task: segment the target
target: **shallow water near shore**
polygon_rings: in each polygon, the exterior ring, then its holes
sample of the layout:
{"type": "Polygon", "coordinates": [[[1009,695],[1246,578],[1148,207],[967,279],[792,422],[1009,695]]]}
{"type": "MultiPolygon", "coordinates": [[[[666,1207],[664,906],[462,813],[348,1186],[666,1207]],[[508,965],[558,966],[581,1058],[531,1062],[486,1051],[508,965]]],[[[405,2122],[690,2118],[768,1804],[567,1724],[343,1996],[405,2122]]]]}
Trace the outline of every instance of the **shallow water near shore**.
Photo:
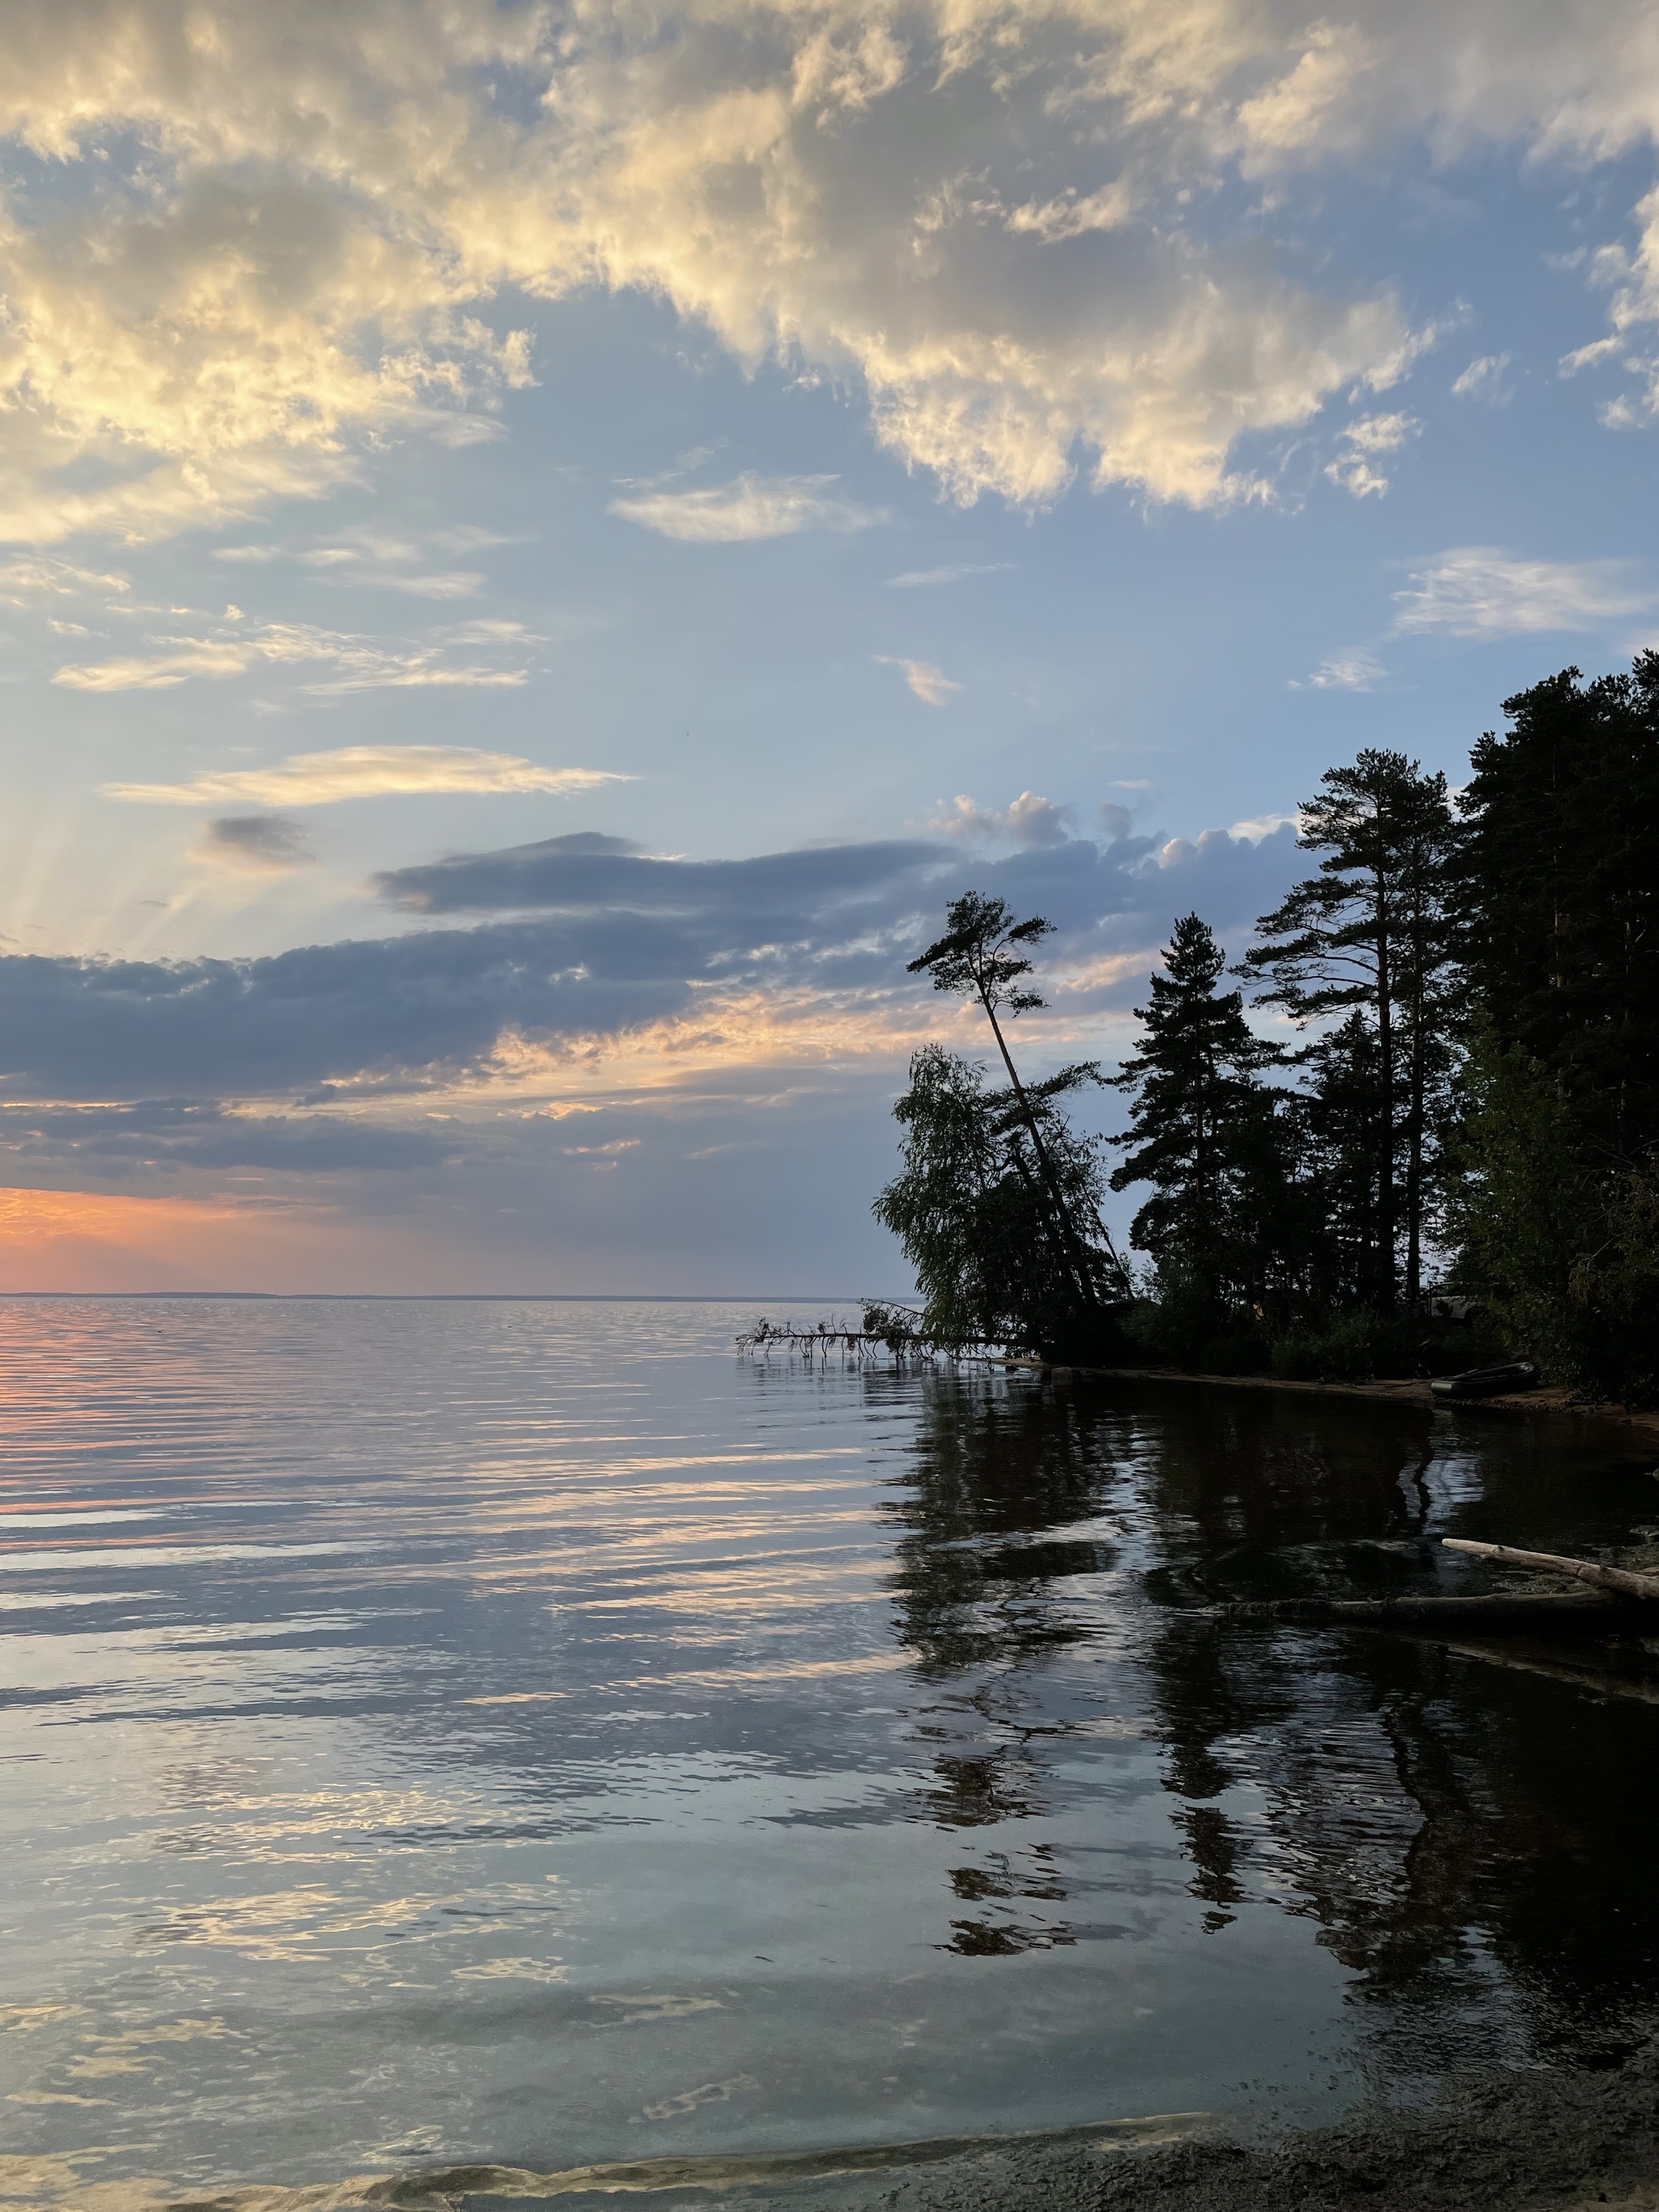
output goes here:
{"type": "Polygon", "coordinates": [[[1450,2066],[1612,2063],[1651,2032],[1659,2007],[1659,1899],[1651,1880],[1657,1673],[1642,1651],[1204,1626],[1193,1611],[1222,1597],[1485,1588],[1481,1570],[1438,1550],[1445,1534],[1640,1556],[1659,1522],[1652,1440],[1565,1420],[1208,1389],[739,1361],[731,1341],[754,1309],[691,1303],[54,1300],[0,1303],[0,2152],[24,2196],[105,2201],[489,2162],[552,2174],[595,2162],[763,2158],[1191,2112],[1327,2118],[1364,2094],[1416,2097],[1450,2066]]]}

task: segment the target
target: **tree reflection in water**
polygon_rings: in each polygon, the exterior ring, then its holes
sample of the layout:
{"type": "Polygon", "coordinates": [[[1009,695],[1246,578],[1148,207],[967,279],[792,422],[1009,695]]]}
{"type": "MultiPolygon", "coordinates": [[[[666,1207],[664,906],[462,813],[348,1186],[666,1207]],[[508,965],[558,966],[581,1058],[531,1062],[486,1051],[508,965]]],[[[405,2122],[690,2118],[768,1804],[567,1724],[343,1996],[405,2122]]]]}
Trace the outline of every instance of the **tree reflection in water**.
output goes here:
{"type": "MultiPolygon", "coordinates": [[[[1652,2030],[1659,1980],[1659,1910],[1650,1879],[1659,1706],[1595,1693],[1592,1650],[1584,1687],[1516,1668],[1513,1644],[1479,1656],[1397,1635],[1210,1626],[1195,1613],[1221,1597],[1430,1590],[1457,1573],[1439,1538],[1461,1532],[1568,1550],[1621,1541],[1653,1505],[1649,1451],[1590,1441],[1569,1425],[1446,1424],[1412,1407],[1123,1385],[1070,1389],[942,1381],[933,1389],[905,1478],[890,1493],[896,1633],[935,1696],[919,1723],[933,1765],[918,1810],[979,1844],[973,1863],[951,1869],[953,1952],[990,1956],[1137,1933],[1135,1922],[1084,1925],[1077,1907],[1100,1883],[1078,1849],[1009,1839],[1079,1799],[1063,1775],[1079,1739],[1108,1730],[1153,1740],[1200,1924],[1220,1941],[1252,1905],[1299,1917],[1350,1976],[1376,2062],[1419,2070],[1488,2058],[1611,2062],[1652,2030]]],[[[1126,1887],[1121,1859],[1109,1886],[1121,1905],[1126,1887]]],[[[1141,1894],[1163,1887],[1148,1865],[1141,1894]]]]}

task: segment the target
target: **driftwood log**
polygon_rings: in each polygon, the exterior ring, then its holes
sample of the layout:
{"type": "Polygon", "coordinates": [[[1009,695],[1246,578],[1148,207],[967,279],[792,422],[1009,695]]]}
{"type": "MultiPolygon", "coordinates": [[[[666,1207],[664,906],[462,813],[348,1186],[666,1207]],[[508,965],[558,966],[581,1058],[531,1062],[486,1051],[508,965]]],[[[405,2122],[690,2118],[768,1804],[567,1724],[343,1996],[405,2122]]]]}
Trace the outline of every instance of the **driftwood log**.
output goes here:
{"type": "Polygon", "coordinates": [[[1556,1631],[1580,1626],[1592,1631],[1631,1621],[1650,1622],[1644,1607],[1659,1602],[1659,1576],[1478,1540],[1443,1538],[1443,1547],[1496,1563],[1559,1574],[1589,1586],[1575,1592],[1501,1592],[1486,1595],[1417,1595],[1350,1600],[1316,1598],[1237,1601],[1194,1616],[1210,1621],[1348,1625],[1445,1631],[1457,1628],[1556,1631]]]}
{"type": "Polygon", "coordinates": [[[1190,1617],[1212,1622],[1281,1622],[1288,1624],[1441,1628],[1547,1629],[1577,1626],[1595,1629],[1619,1620],[1626,1610],[1612,1595],[1587,1592],[1559,1594],[1516,1593],[1475,1596],[1413,1596],[1346,1600],[1313,1598],[1237,1601],[1194,1613],[1190,1617]]]}
{"type": "Polygon", "coordinates": [[[1443,1547],[1498,1563],[1562,1575],[1626,1597],[1659,1601],[1659,1576],[1607,1566],[1562,1556],[1520,1549],[1498,1544],[1449,1538],[1443,1540],[1443,1547]]]}

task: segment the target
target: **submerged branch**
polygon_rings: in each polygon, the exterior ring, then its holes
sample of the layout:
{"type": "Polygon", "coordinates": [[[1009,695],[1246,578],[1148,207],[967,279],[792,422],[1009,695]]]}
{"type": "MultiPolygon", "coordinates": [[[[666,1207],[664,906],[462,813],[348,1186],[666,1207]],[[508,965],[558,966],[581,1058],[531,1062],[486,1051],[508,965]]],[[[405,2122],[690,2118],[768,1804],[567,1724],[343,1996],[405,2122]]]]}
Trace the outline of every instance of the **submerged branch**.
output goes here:
{"type": "Polygon", "coordinates": [[[1316,1598],[1237,1601],[1194,1614],[1194,1618],[1215,1622],[1434,1627],[1455,1626],[1517,1628],[1577,1625],[1593,1626],[1620,1619],[1621,1609],[1611,1596],[1588,1592],[1561,1594],[1501,1594],[1477,1596],[1412,1596],[1346,1600],[1316,1598]]]}
{"type": "Polygon", "coordinates": [[[835,1352],[852,1364],[860,1364],[885,1352],[899,1365],[936,1361],[992,1360],[1000,1358],[1008,1349],[999,1339],[949,1338],[928,1328],[920,1310],[872,1304],[865,1308],[860,1328],[822,1319],[812,1328],[798,1328],[763,1316],[735,1340],[740,1355],[767,1354],[775,1350],[824,1361],[835,1352]]]}

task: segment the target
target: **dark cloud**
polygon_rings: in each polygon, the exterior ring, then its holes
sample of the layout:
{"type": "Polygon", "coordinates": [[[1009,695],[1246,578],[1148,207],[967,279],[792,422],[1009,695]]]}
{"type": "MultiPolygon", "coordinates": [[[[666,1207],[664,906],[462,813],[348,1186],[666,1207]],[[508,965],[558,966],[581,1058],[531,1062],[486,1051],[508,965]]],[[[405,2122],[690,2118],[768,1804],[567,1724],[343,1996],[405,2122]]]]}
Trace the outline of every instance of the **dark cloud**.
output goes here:
{"type": "MultiPolygon", "coordinates": [[[[903,960],[939,923],[946,900],[970,885],[1054,921],[1064,955],[1147,951],[1165,939],[1175,915],[1194,906],[1231,939],[1279,896],[1298,860],[1289,830],[1255,843],[1213,832],[1193,845],[1123,837],[1104,847],[1082,838],[975,860],[942,843],[893,841],[816,847],[741,861],[690,862],[646,856],[621,840],[588,834],[393,872],[380,879],[383,896],[406,910],[514,917],[303,949],[260,959],[164,963],[15,956],[0,959],[0,1097],[111,1099],[329,1096],[329,1084],[350,1079],[398,1091],[489,1067],[504,1036],[539,1042],[626,1033],[684,1012],[708,983],[818,988],[843,994],[910,992],[903,960]]],[[[327,1146],[359,1141],[328,1118],[266,1130],[273,1146],[327,1146]]],[[[193,1145],[252,1143],[246,1125],[210,1132],[205,1122],[191,1132],[193,1145]]],[[[1101,996],[1102,1007],[1135,1002],[1139,979],[1101,996]]]]}
{"type": "Polygon", "coordinates": [[[6,1019],[0,1028],[0,1088],[36,1096],[127,1097],[179,1090],[240,1096],[308,1088],[333,1077],[454,1073],[487,1062],[504,1031],[541,1036],[625,1030],[677,1011],[689,994],[685,980],[623,946],[617,959],[585,964],[566,931],[501,927],[306,948],[258,960],[163,963],[15,957],[0,963],[6,1019]]]}
{"type": "Polygon", "coordinates": [[[382,873],[374,879],[379,894],[394,906],[428,914],[524,912],[608,913],[710,917],[725,929],[746,921],[797,933],[829,913],[890,902],[894,884],[939,864],[945,855],[937,844],[889,841],[811,848],[739,860],[691,862],[646,855],[623,841],[585,832],[489,854],[454,855],[434,863],[382,873]]]}
{"type": "Polygon", "coordinates": [[[402,1170],[436,1166],[453,1158],[459,1148],[457,1134],[425,1127],[397,1127],[335,1115],[278,1115],[230,1113],[216,1102],[163,1099],[116,1105],[11,1107],[0,1110],[0,1133],[12,1164],[26,1168],[46,1164],[105,1176],[143,1169],[171,1174],[194,1169],[252,1168],[301,1174],[402,1170]]]}
{"type": "Polygon", "coordinates": [[[195,848],[198,857],[221,865],[252,872],[284,872],[314,861],[317,854],[301,824],[292,817],[273,813],[213,817],[202,827],[195,848]]]}

